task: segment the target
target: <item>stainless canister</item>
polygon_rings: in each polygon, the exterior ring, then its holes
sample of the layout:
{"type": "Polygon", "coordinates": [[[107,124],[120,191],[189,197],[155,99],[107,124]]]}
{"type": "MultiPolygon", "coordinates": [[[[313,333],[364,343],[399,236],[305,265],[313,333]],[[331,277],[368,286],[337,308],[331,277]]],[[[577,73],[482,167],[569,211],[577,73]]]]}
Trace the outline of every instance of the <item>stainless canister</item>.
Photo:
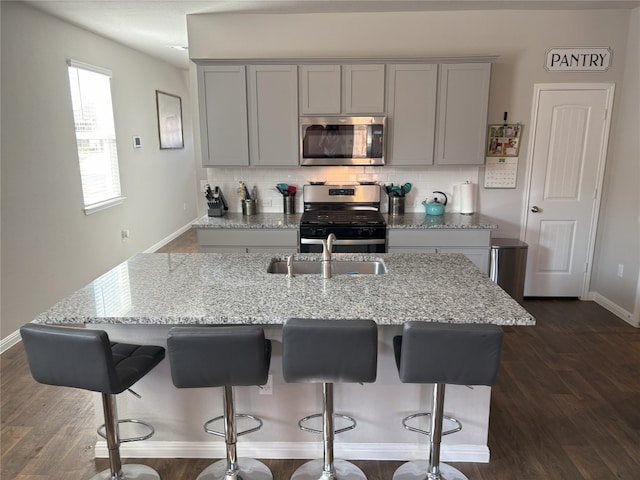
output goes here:
{"type": "Polygon", "coordinates": [[[294,214],[295,212],[295,196],[291,195],[287,195],[289,196],[283,196],[283,202],[284,214],[294,214]]]}
{"type": "Polygon", "coordinates": [[[397,196],[389,196],[389,201],[388,210],[390,215],[403,215],[405,211],[405,197],[397,196]]]}
{"type": "Polygon", "coordinates": [[[256,200],[247,199],[243,201],[242,202],[242,214],[247,216],[251,215],[255,215],[257,213],[257,209],[256,200]]]}

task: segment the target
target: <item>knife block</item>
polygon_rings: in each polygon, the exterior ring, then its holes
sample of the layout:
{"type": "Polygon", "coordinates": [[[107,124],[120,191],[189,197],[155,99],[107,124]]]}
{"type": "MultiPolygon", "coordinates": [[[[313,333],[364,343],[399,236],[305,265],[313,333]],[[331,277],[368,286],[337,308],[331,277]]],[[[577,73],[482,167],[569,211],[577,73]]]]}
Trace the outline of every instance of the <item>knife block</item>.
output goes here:
{"type": "Polygon", "coordinates": [[[224,216],[226,212],[225,208],[221,205],[219,206],[215,206],[211,208],[208,208],[208,216],[211,217],[220,217],[224,216]]]}

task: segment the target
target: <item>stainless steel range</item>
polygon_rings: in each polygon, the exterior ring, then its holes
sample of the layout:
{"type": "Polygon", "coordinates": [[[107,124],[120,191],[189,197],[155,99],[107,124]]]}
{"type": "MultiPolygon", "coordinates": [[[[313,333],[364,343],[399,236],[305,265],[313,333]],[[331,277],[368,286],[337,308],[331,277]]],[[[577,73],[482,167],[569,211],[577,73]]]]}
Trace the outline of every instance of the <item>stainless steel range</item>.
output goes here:
{"type": "Polygon", "coordinates": [[[303,185],[303,196],[304,210],[300,225],[300,253],[322,252],[322,242],[332,232],[336,237],[333,246],[333,253],[386,253],[386,222],[380,211],[381,189],[379,184],[353,185],[312,185],[303,185]]]}

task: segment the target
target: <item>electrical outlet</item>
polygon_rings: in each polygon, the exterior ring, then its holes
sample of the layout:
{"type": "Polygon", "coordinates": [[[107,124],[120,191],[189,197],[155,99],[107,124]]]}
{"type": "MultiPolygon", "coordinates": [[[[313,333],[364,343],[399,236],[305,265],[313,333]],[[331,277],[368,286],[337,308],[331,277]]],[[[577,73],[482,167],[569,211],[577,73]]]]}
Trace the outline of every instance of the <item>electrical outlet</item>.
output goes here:
{"type": "Polygon", "coordinates": [[[624,266],[621,264],[618,265],[617,273],[618,277],[622,278],[623,276],[624,266]]]}
{"type": "Polygon", "coordinates": [[[185,201],[183,204],[183,210],[186,211],[187,209],[187,204],[185,201]]]}
{"type": "Polygon", "coordinates": [[[260,386],[260,394],[263,395],[272,395],[273,393],[273,375],[269,373],[267,381],[268,382],[264,385],[260,386]]]}
{"type": "Polygon", "coordinates": [[[272,205],[272,200],[270,199],[263,199],[262,202],[262,206],[265,207],[271,207],[272,205]]]}

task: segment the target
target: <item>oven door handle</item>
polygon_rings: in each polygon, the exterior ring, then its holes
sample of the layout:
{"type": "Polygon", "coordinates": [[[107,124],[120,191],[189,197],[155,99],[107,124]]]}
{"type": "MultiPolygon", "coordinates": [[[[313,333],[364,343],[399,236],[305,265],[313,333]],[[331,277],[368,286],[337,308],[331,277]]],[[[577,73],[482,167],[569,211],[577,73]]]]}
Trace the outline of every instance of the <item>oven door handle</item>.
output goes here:
{"type": "MultiPolygon", "coordinates": [[[[336,239],[333,243],[333,245],[363,245],[382,244],[386,243],[386,239],[336,239]]],[[[301,244],[322,244],[323,239],[315,239],[301,238],[300,241],[301,244]]]]}

